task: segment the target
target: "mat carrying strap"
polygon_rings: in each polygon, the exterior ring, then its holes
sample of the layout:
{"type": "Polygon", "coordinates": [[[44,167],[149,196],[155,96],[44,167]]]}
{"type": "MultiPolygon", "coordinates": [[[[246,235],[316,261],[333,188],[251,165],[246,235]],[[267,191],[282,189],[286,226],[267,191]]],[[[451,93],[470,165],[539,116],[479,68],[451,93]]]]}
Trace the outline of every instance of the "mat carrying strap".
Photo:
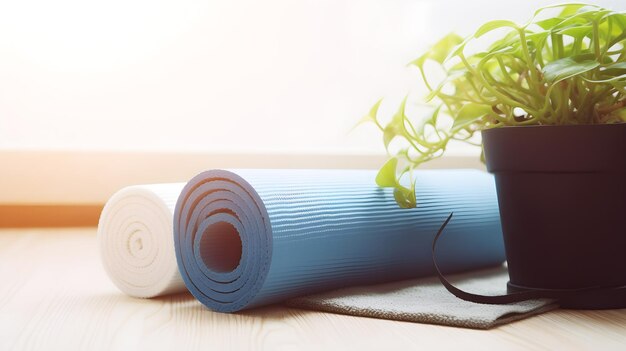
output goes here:
{"type": "Polygon", "coordinates": [[[530,290],[510,293],[504,295],[488,296],[470,293],[462,290],[456,287],[445,278],[440,269],[437,263],[436,256],[436,244],[446,226],[452,218],[453,214],[452,212],[439,229],[433,240],[432,249],[432,258],[435,269],[440,281],[448,291],[460,299],[476,303],[498,305],[524,301],[527,300],[544,298],[559,299],[571,297],[584,293],[611,288],[614,286],[596,286],[576,289],[556,290],[530,290]]]}

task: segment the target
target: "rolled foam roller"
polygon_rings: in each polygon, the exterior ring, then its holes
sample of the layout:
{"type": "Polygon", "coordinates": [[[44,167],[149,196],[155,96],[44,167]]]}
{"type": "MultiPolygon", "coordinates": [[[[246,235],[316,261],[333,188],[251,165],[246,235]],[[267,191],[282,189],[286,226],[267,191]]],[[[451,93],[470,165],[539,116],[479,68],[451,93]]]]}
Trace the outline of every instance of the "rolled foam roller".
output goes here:
{"type": "Polygon", "coordinates": [[[185,183],[169,184],[140,185],[126,187],[117,192],[107,201],[100,218],[98,228],[98,244],[102,262],[106,272],[115,285],[122,291],[131,296],[145,298],[186,291],[187,290],[178,271],[175,255],[172,229],[173,213],[176,201],[185,183]]]}
{"type": "Polygon", "coordinates": [[[359,170],[211,170],[199,174],[187,183],[180,194],[174,214],[174,243],[179,269],[186,286],[197,299],[212,310],[230,312],[277,302],[293,297],[351,285],[377,283],[432,274],[433,268],[430,251],[432,240],[438,228],[452,211],[454,216],[438,246],[438,259],[443,270],[449,273],[500,264],[505,260],[494,181],[491,175],[477,170],[427,170],[415,172],[418,207],[414,209],[399,209],[390,189],[380,189],[374,182],[376,172],[359,170]]]}

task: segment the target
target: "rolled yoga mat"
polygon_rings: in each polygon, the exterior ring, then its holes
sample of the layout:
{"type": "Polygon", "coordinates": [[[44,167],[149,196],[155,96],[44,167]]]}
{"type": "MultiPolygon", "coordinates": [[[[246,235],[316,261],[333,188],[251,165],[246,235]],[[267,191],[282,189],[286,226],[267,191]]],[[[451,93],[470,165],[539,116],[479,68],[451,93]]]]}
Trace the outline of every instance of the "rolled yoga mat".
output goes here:
{"type": "Polygon", "coordinates": [[[196,298],[211,309],[225,313],[282,301],[292,297],[348,286],[378,283],[428,275],[434,272],[431,259],[431,244],[436,231],[450,213],[455,214],[438,246],[438,259],[443,270],[448,273],[502,264],[505,259],[494,182],[491,175],[477,170],[422,170],[415,173],[418,208],[401,210],[394,200],[392,190],[378,188],[374,182],[376,171],[350,170],[211,170],[198,175],[186,184],[177,202],[174,217],[174,241],[179,269],[186,286],[196,298]]]}
{"type": "Polygon", "coordinates": [[[109,277],[120,290],[131,296],[145,298],[186,291],[187,290],[178,271],[174,250],[172,227],[174,206],[185,183],[163,184],[132,186],[124,188],[113,195],[106,204],[100,218],[98,228],[98,244],[103,265],[109,277]]]}

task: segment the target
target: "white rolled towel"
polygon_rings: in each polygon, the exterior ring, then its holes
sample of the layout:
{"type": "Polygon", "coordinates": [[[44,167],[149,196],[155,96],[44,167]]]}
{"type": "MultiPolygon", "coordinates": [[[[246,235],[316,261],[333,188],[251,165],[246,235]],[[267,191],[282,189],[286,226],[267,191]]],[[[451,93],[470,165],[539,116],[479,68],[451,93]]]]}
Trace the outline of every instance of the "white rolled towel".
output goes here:
{"type": "Polygon", "coordinates": [[[147,298],[174,293],[182,292],[187,290],[178,270],[175,254],[172,223],[175,205],[184,183],[140,185],[123,188],[110,198],[103,209],[98,226],[98,245],[103,265],[109,277],[122,292],[134,297],[147,298]]]}

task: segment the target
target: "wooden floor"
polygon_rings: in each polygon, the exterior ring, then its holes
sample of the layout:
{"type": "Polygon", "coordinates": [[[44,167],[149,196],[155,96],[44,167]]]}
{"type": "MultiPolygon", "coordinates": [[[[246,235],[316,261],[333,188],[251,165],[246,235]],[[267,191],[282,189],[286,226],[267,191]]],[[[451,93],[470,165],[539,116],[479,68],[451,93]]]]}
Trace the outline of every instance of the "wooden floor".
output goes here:
{"type": "Polygon", "coordinates": [[[271,350],[313,350],[330,349],[353,350],[410,349],[431,349],[435,347],[459,350],[549,349],[566,350],[626,350],[626,309],[605,311],[555,311],[488,331],[484,331],[347,316],[299,310],[275,306],[234,314],[222,314],[209,311],[187,294],[149,300],[133,299],[120,293],[108,279],[100,265],[95,238],[95,228],[79,229],[0,229],[0,350],[69,350],[82,349],[211,350],[261,348],[271,350]]]}

